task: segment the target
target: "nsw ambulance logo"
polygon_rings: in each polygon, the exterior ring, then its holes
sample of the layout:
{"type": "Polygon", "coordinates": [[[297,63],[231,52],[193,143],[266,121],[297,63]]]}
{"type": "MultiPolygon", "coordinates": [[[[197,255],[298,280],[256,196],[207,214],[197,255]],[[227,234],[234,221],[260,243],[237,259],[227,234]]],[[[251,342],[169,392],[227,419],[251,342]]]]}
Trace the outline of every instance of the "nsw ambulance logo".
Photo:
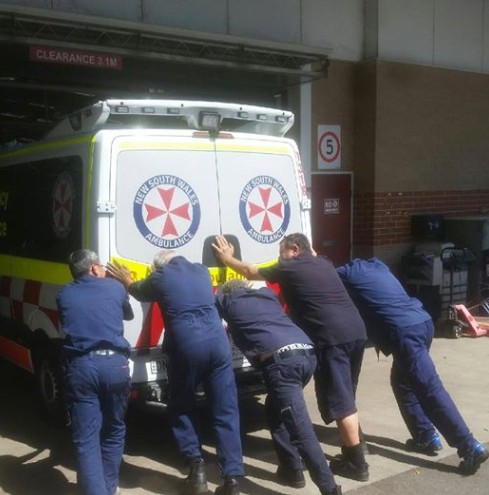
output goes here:
{"type": "Polygon", "coordinates": [[[268,176],[257,176],[249,181],[245,186],[241,194],[239,206],[240,217],[243,227],[251,238],[259,242],[267,244],[278,241],[285,235],[290,219],[290,204],[288,196],[284,188],[280,182],[272,177],[268,176]]]}
{"type": "Polygon", "coordinates": [[[73,210],[73,204],[75,196],[75,190],[74,183],[71,177],[68,173],[63,173],[57,178],[52,191],[52,196],[53,200],[52,205],[52,210],[53,230],[57,238],[62,239],[66,238],[70,232],[70,227],[73,210]]]}
{"type": "Polygon", "coordinates": [[[192,240],[198,229],[201,215],[200,203],[196,194],[191,186],[185,181],[175,176],[167,175],[159,175],[146,180],[139,188],[134,199],[133,210],[134,218],[138,229],[147,241],[156,246],[163,249],[173,249],[183,246],[192,240]]]}

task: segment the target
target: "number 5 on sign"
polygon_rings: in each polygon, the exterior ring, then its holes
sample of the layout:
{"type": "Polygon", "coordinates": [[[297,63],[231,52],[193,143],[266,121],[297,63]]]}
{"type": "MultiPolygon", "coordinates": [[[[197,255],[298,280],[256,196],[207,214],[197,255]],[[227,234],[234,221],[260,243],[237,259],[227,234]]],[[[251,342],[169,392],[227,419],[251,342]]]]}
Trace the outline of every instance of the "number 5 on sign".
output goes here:
{"type": "Polygon", "coordinates": [[[318,169],[337,169],[341,168],[341,126],[337,125],[318,125],[318,169]]]}

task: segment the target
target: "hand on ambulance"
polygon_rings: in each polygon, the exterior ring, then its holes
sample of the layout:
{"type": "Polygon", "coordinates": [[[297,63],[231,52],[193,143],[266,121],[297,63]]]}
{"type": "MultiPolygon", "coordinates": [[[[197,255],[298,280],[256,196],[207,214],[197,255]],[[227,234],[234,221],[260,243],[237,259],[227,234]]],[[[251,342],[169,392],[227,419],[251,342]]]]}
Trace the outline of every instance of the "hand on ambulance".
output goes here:
{"type": "Polygon", "coordinates": [[[107,263],[107,273],[112,277],[118,280],[124,285],[126,289],[133,283],[130,270],[125,265],[121,265],[119,262],[115,261],[107,263]]]}
{"type": "Polygon", "coordinates": [[[234,254],[234,249],[233,245],[228,242],[224,236],[220,235],[215,237],[215,241],[212,245],[216,254],[220,261],[226,264],[226,260],[232,259],[234,254]]]}

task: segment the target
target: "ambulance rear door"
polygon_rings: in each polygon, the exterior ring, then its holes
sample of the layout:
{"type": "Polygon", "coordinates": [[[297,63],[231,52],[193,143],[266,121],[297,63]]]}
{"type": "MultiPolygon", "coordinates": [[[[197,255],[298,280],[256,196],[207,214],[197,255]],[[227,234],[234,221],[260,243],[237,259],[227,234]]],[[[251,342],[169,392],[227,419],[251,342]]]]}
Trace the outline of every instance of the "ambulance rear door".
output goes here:
{"type": "MultiPolygon", "coordinates": [[[[173,250],[192,261],[201,261],[204,239],[220,231],[219,210],[214,145],[209,139],[192,139],[190,134],[183,131],[165,134],[146,130],[144,135],[121,136],[114,139],[112,147],[111,198],[116,207],[111,221],[111,259],[119,260],[128,266],[136,280],[143,278],[149,274],[148,268],[157,252],[163,250],[173,250]]],[[[160,345],[163,337],[163,323],[160,311],[155,303],[140,303],[131,298],[135,319],[125,323],[125,337],[133,347],[149,349],[149,353],[138,353],[132,364],[132,383],[166,379],[166,371],[160,345]]]]}
{"type": "Polygon", "coordinates": [[[303,231],[301,215],[300,188],[298,181],[297,166],[294,159],[294,149],[289,140],[251,138],[220,139],[216,141],[222,234],[236,236],[239,243],[242,260],[256,264],[261,264],[278,258],[279,244],[284,235],[303,231]]]}
{"type": "Polygon", "coordinates": [[[146,135],[116,138],[113,144],[113,162],[116,168],[114,198],[116,203],[115,220],[115,248],[117,256],[140,263],[150,263],[158,250],[173,250],[193,261],[201,261],[203,242],[205,238],[219,231],[219,209],[214,147],[209,139],[194,140],[190,136],[166,135],[146,135]]]}

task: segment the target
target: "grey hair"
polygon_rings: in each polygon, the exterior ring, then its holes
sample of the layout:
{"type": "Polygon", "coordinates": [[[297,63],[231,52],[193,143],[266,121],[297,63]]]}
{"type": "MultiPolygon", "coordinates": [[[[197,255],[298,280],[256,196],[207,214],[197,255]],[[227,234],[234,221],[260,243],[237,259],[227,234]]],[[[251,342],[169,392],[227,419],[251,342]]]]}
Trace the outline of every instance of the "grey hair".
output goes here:
{"type": "Polygon", "coordinates": [[[223,284],[221,288],[221,293],[224,294],[229,294],[237,290],[242,289],[250,289],[251,285],[249,281],[248,280],[236,278],[228,281],[223,284]]]}
{"type": "Polygon", "coordinates": [[[161,268],[166,264],[170,262],[170,260],[174,258],[178,254],[174,251],[168,250],[162,250],[164,251],[159,251],[155,256],[153,261],[153,265],[155,269],[161,268]]]}
{"type": "Polygon", "coordinates": [[[98,254],[91,250],[81,249],[82,250],[77,250],[71,253],[69,257],[69,265],[70,271],[74,279],[78,278],[83,275],[89,272],[90,268],[95,264],[99,264],[100,262],[98,254]]]}

